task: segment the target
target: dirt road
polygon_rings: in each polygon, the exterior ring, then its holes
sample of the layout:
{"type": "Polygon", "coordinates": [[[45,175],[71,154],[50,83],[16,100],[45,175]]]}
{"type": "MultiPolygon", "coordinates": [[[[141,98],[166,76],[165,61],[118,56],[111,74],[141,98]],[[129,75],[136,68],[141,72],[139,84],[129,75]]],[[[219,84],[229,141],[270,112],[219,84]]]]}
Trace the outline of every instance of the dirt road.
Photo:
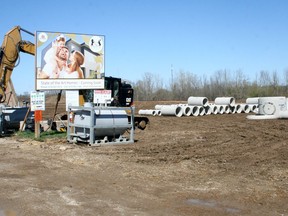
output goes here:
{"type": "MultiPolygon", "coordinates": [[[[212,215],[288,215],[288,120],[250,120],[246,119],[247,114],[224,114],[195,117],[173,117],[161,116],[149,117],[150,123],[145,131],[135,130],[135,144],[92,147],[67,143],[65,139],[61,140],[48,140],[44,142],[8,137],[0,138],[0,215],[50,216],[55,215],[136,215],[140,216],[161,215],[169,216],[212,215]]],[[[156,102],[137,103],[138,108],[153,108],[156,102]]]]}

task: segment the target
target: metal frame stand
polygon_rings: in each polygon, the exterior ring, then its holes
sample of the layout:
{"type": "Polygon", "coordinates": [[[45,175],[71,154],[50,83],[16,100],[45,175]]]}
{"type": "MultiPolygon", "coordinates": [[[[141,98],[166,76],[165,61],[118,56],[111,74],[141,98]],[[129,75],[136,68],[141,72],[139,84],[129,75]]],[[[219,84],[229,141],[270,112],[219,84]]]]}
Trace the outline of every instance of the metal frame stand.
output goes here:
{"type": "Polygon", "coordinates": [[[135,107],[103,107],[101,106],[97,107],[69,106],[68,109],[67,114],[68,118],[67,123],[68,121],[67,128],[67,141],[71,143],[77,143],[79,135],[75,133],[75,129],[78,128],[82,128],[84,132],[84,134],[87,129],[89,129],[89,145],[92,146],[97,146],[113,144],[129,144],[134,143],[134,130],[135,126],[134,123],[135,107]],[[95,125],[95,114],[95,110],[105,110],[103,109],[109,110],[113,109],[114,110],[124,110],[127,112],[131,113],[131,118],[130,123],[129,121],[127,125],[113,125],[112,127],[95,125]],[[98,128],[102,128],[115,130],[116,128],[120,128],[127,127],[127,129],[130,129],[130,134],[129,138],[127,138],[122,135],[119,136],[112,140],[107,138],[107,136],[101,139],[96,139],[97,132],[95,132],[96,127],[98,128]],[[88,111],[90,114],[90,121],[89,125],[75,124],[73,119],[72,122],[69,117],[71,112],[72,114],[73,112],[74,111],[88,111]]]}

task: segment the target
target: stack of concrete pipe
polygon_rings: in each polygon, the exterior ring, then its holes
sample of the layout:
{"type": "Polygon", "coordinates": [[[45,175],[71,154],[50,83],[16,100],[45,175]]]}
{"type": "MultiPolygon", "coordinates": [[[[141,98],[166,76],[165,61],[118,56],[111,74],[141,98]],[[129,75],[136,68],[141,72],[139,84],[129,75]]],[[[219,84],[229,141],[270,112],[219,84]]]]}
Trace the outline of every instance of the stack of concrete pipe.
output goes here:
{"type": "Polygon", "coordinates": [[[247,98],[246,100],[246,103],[249,107],[252,112],[256,113],[258,112],[259,102],[259,97],[255,97],[251,98],[247,98]]]}
{"type": "Polygon", "coordinates": [[[178,117],[187,116],[201,116],[215,114],[228,114],[243,113],[256,112],[258,108],[258,104],[259,98],[247,98],[246,103],[236,104],[235,98],[231,97],[219,97],[215,98],[214,103],[209,103],[208,97],[200,97],[190,96],[187,101],[187,104],[182,104],[160,105],[155,105],[155,109],[143,110],[139,110],[139,115],[166,116],[174,116],[178,117]]]}

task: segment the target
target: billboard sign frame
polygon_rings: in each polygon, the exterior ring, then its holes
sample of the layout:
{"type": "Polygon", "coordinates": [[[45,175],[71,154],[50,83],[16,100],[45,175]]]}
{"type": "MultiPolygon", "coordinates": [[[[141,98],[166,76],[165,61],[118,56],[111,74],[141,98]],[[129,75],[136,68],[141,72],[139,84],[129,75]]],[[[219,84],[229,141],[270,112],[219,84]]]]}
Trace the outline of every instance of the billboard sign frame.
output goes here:
{"type": "Polygon", "coordinates": [[[36,85],[35,90],[64,90],[99,89],[104,89],[105,69],[105,36],[103,35],[82,34],[44,31],[36,31],[36,54],[35,52],[36,60],[36,85]]]}

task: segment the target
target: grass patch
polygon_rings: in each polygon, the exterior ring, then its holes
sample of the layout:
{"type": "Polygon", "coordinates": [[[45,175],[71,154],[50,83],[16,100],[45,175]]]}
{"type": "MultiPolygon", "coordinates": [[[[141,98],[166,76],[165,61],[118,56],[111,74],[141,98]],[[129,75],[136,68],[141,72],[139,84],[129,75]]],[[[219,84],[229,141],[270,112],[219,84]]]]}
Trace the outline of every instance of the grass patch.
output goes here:
{"type": "Polygon", "coordinates": [[[65,132],[53,131],[49,131],[41,132],[39,138],[35,138],[35,133],[30,131],[21,131],[23,132],[18,132],[13,135],[17,136],[19,138],[30,139],[38,141],[44,141],[48,139],[66,139],[66,137],[67,133],[65,132]]]}

